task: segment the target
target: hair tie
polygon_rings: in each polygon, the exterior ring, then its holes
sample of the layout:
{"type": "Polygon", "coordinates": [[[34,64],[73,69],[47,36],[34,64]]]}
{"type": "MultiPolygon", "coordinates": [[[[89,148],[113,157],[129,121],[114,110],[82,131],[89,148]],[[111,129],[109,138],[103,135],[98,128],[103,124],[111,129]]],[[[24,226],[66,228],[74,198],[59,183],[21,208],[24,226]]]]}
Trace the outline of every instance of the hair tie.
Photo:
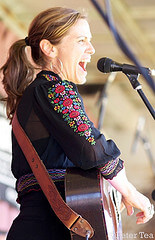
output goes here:
{"type": "Polygon", "coordinates": [[[28,37],[25,37],[25,42],[27,46],[30,46],[29,43],[28,37]]]}

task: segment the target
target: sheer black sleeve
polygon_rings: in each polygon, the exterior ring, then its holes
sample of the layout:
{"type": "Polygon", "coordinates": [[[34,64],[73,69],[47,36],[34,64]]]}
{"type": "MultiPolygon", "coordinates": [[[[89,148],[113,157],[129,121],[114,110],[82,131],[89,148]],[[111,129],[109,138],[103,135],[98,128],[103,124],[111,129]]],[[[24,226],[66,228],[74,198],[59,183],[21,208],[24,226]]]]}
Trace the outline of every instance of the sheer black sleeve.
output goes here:
{"type": "Polygon", "coordinates": [[[42,120],[44,123],[44,118],[46,118],[47,126],[46,126],[51,133],[58,142],[62,148],[69,159],[78,167],[85,169],[96,167],[100,168],[103,174],[107,178],[111,178],[117,174],[123,167],[123,162],[117,157],[121,154],[115,143],[111,140],[106,140],[103,134],[102,134],[95,128],[93,124],[89,119],[84,109],[82,98],[78,92],[76,85],[66,80],[56,79],[53,81],[47,81],[46,83],[36,87],[35,92],[36,108],[43,112],[42,116],[42,120]]]}

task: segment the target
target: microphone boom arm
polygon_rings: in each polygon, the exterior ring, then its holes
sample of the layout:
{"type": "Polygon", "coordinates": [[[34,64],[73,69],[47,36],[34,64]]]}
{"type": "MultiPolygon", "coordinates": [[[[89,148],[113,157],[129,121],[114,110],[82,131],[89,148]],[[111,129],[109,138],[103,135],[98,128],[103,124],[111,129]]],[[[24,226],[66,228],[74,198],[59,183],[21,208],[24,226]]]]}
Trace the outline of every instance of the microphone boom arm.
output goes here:
{"type": "Polygon", "coordinates": [[[128,78],[132,86],[135,90],[137,90],[138,93],[146,106],[154,119],[155,119],[155,112],[153,108],[147,98],[142,90],[142,86],[141,85],[138,81],[139,74],[128,74],[124,73],[128,78]]]}

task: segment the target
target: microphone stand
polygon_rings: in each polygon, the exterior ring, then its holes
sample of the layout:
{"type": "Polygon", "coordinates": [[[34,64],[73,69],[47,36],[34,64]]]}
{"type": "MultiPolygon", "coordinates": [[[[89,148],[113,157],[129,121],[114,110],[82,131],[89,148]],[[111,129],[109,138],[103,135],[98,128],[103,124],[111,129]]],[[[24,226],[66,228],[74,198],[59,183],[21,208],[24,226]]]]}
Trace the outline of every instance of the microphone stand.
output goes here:
{"type": "Polygon", "coordinates": [[[155,119],[155,112],[153,108],[147,98],[142,90],[142,86],[141,85],[138,81],[139,74],[130,74],[124,73],[128,78],[133,88],[133,89],[137,90],[138,93],[146,106],[154,119],[155,119]]]}
{"type": "Polygon", "coordinates": [[[106,85],[104,85],[102,90],[101,91],[98,102],[98,104],[100,104],[99,114],[98,125],[98,129],[101,130],[102,128],[103,121],[105,113],[105,107],[107,103],[107,99],[108,100],[106,91],[107,87],[107,83],[104,84],[106,85]]]}
{"type": "Polygon", "coordinates": [[[115,72],[111,72],[109,76],[101,91],[98,102],[99,106],[100,104],[99,114],[98,125],[98,129],[100,130],[102,129],[103,121],[105,113],[106,107],[108,101],[108,97],[107,90],[109,86],[114,80],[116,76],[117,73],[115,72]]]}
{"type": "Polygon", "coordinates": [[[144,148],[147,154],[151,164],[152,168],[152,170],[155,178],[155,164],[153,154],[151,150],[150,142],[149,141],[147,137],[145,137],[141,136],[141,140],[144,146],[144,148]]]}
{"type": "MultiPolygon", "coordinates": [[[[153,173],[153,177],[155,180],[155,161],[153,153],[151,147],[151,145],[147,136],[142,135],[142,133],[141,133],[144,127],[145,119],[141,117],[140,117],[138,121],[138,123],[136,131],[134,140],[133,145],[131,151],[133,153],[137,152],[136,151],[138,141],[141,141],[143,144],[144,150],[145,150],[150,162],[152,169],[153,173]]],[[[155,202],[155,188],[152,192],[152,198],[155,202]]]]}
{"type": "MultiPolygon", "coordinates": [[[[147,154],[150,161],[154,177],[155,180],[155,165],[153,153],[152,154],[150,143],[148,139],[146,138],[148,137],[145,137],[141,136],[140,139],[142,142],[144,146],[144,148],[147,154]]],[[[152,194],[152,198],[155,202],[155,189],[153,190],[151,196],[152,194]]]]}
{"type": "Polygon", "coordinates": [[[144,127],[145,121],[146,120],[142,117],[139,117],[137,126],[135,135],[134,140],[132,146],[131,152],[134,153],[135,153],[137,148],[138,142],[139,141],[141,141],[143,145],[145,152],[146,150],[146,154],[147,154],[150,161],[150,162],[154,176],[155,178],[155,163],[153,153],[151,149],[151,145],[149,141],[149,138],[148,137],[143,135],[142,132],[144,127]]]}

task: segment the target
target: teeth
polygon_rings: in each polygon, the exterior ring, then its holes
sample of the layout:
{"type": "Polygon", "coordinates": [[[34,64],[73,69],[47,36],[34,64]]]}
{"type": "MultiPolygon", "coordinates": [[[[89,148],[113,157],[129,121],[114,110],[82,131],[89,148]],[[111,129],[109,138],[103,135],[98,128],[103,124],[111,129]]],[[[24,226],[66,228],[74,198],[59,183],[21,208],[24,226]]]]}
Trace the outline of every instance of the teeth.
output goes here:
{"type": "Polygon", "coordinates": [[[89,59],[84,59],[86,60],[81,60],[81,62],[85,62],[86,63],[92,61],[89,59]]]}

